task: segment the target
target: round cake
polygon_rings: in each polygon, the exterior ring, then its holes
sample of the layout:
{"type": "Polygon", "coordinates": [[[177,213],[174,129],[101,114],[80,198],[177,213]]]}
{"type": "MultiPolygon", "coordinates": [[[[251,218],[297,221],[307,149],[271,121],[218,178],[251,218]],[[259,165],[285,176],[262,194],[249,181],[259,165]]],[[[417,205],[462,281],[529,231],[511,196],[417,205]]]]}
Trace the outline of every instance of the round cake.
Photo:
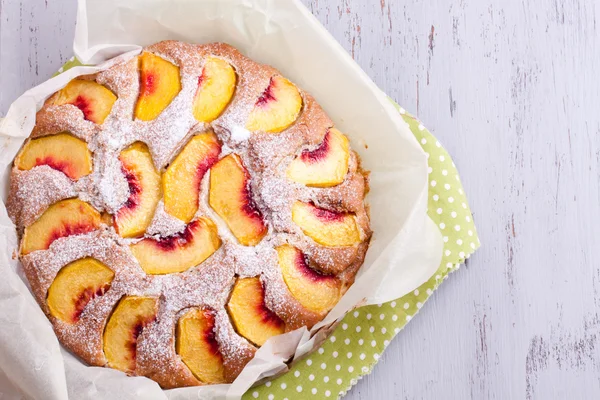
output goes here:
{"type": "Polygon", "coordinates": [[[198,45],[167,40],[147,47],[134,59],[114,59],[103,72],[74,79],[48,99],[37,115],[35,127],[14,161],[7,207],[20,239],[19,257],[35,298],[50,320],[61,343],[90,365],[116,368],[129,374],[150,377],[164,388],[232,382],[269,337],[318,323],[333,308],[352,283],[365,258],[371,236],[368,212],[364,199],[368,189],[367,176],[349,142],[310,95],[297,87],[273,68],[251,61],[226,43],[198,45]]]}

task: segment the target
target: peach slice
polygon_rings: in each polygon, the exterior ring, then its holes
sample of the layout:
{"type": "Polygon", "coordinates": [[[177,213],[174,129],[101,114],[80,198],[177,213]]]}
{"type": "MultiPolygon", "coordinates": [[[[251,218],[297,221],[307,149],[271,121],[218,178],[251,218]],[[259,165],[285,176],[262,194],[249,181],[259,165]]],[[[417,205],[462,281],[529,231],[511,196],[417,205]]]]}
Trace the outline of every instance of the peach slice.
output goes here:
{"type": "Polygon", "coordinates": [[[49,104],[59,105],[66,104],[72,104],[82,111],[85,119],[98,124],[102,124],[111,111],[114,104],[117,98],[114,93],[102,85],[90,80],[75,79],[71,81],[62,89],[49,99],[49,104]]]}
{"type": "Polygon", "coordinates": [[[200,218],[187,226],[183,232],[175,235],[158,239],[146,238],[130,246],[131,250],[145,272],[149,274],[164,274],[182,272],[201,263],[214,253],[221,245],[216,225],[209,218],[200,218]]]}
{"type": "Polygon", "coordinates": [[[296,201],[292,207],[292,219],[302,230],[306,235],[310,237],[319,244],[326,246],[351,246],[360,242],[360,233],[353,214],[332,211],[316,207],[313,204],[296,201]]]}
{"type": "Polygon", "coordinates": [[[219,216],[224,219],[232,233],[243,246],[252,246],[258,244],[267,233],[267,228],[259,211],[253,201],[248,187],[250,176],[238,155],[232,153],[218,162],[211,169],[209,197],[209,203],[219,216]]]}
{"type": "Polygon", "coordinates": [[[112,226],[113,224],[113,216],[109,213],[105,211],[101,213],[101,222],[108,226],[112,226]]]}
{"type": "Polygon", "coordinates": [[[271,78],[269,85],[256,102],[249,116],[246,126],[249,131],[262,131],[270,133],[277,133],[283,131],[295,122],[299,115],[302,105],[302,98],[298,90],[289,80],[278,75],[271,78]]]}
{"type": "Polygon", "coordinates": [[[349,149],[349,144],[347,139],[341,132],[334,128],[330,128],[319,147],[311,151],[305,150],[294,160],[290,164],[287,170],[287,177],[291,180],[308,186],[321,187],[329,187],[337,185],[343,182],[348,171],[349,149]]]}
{"type": "Polygon", "coordinates": [[[126,296],[120,300],[117,306],[110,317],[105,328],[103,336],[104,346],[104,353],[110,367],[129,373],[134,372],[136,365],[136,360],[137,340],[143,329],[156,320],[157,308],[157,299],[149,297],[126,296]]]}
{"type": "Polygon", "coordinates": [[[213,132],[207,132],[193,137],[167,169],[163,177],[164,204],[166,212],[187,223],[191,221],[198,209],[199,194],[201,182],[207,170],[216,162],[221,151],[221,146],[213,132]]]}
{"type": "Polygon", "coordinates": [[[237,332],[254,344],[261,346],[271,337],[285,332],[285,323],[274,312],[267,308],[264,299],[264,290],[261,283],[260,278],[256,277],[250,278],[238,278],[234,285],[230,299],[227,305],[227,309],[237,332]]]}
{"type": "Polygon", "coordinates": [[[135,109],[135,117],[143,121],[150,121],[155,119],[173,100],[181,90],[180,74],[179,67],[164,59],[151,53],[144,52],[139,58],[140,82],[140,90],[137,103],[135,109]]]}
{"type": "Polygon", "coordinates": [[[219,349],[219,345],[215,336],[215,321],[214,312],[197,308],[193,308],[185,313],[179,320],[177,325],[176,340],[176,350],[182,360],[197,378],[204,383],[211,384],[225,383],[225,369],[223,359],[219,349]]]}
{"type": "Polygon", "coordinates": [[[101,223],[101,217],[99,212],[90,205],[78,199],[66,199],[58,202],[52,205],[32,224],[25,228],[21,246],[21,254],[25,255],[38,250],[47,250],[53,242],[60,238],[75,235],[84,234],[98,229],[101,223]]]}
{"type": "Polygon", "coordinates": [[[48,290],[47,302],[51,315],[65,322],[72,324],[78,321],[86,306],[93,298],[103,295],[110,287],[115,274],[112,270],[98,260],[89,257],[74,261],[62,268],[58,273],[48,290]]]}
{"type": "Polygon", "coordinates": [[[26,144],[15,160],[15,165],[21,170],[29,170],[37,166],[46,165],[56,170],[60,171],[73,180],[76,180],[91,173],[92,169],[92,160],[91,153],[88,149],[86,142],[67,133],[60,133],[54,135],[33,139],[26,144]]]}
{"type": "Polygon", "coordinates": [[[317,313],[322,314],[332,309],[337,303],[341,295],[341,283],[335,276],[323,274],[309,267],[308,261],[303,253],[298,249],[289,245],[283,245],[276,248],[278,255],[278,259],[284,281],[292,294],[303,306],[317,313]]]}
{"type": "Polygon", "coordinates": [[[114,222],[115,228],[119,235],[126,238],[141,236],[150,224],[161,195],[160,180],[160,175],[155,168],[147,145],[141,142],[136,142],[121,152],[119,159],[121,163],[123,172],[128,182],[129,190],[129,197],[122,207],[117,211],[114,222]]]}
{"type": "Polygon", "coordinates": [[[214,57],[209,57],[205,64],[201,75],[198,80],[198,90],[195,96],[193,106],[193,112],[195,119],[201,122],[207,123],[211,122],[218,117],[229,103],[234,94],[236,83],[236,75],[232,66],[222,59],[214,57]]]}

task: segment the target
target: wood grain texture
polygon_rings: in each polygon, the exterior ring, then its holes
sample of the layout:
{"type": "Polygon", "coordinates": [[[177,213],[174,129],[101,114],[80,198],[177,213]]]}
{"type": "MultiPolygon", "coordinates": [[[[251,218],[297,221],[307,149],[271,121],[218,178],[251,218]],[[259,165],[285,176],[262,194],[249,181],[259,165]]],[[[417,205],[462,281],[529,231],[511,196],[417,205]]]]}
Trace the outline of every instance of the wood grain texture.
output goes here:
{"type": "MultiPolygon", "coordinates": [[[[600,20],[600,7],[595,0],[560,1],[556,0],[376,0],[302,0],[381,88],[424,122],[454,156],[473,209],[483,247],[439,289],[420,313],[392,343],[373,372],[349,392],[347,399],[600,399],[600,244],[600,39],[596,22],[600,20]]],[[[11,102],[25,90],[46,79],[70,56],[75,14],[75,0],[0,0],[0,113],[5,113],[11,102]]]]}

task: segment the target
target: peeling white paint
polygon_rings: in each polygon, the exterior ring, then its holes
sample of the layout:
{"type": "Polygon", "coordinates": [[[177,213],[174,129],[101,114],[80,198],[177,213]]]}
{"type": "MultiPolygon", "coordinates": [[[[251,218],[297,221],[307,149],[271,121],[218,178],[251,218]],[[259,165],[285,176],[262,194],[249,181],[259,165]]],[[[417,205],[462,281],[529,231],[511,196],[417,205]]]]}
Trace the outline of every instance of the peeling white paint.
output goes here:
{"type": "MultiPolygon", "coordinates": [[[[600,291],[600,36],[595,22],[600,19],[600,8],[595,0],[565,2],[542,0],[381,0],[377,2],[358,0],[302,0],[378,85],[408,111],[418,115],[448,149],[459,169],[484,245],[467,263],[467,267],[452,275],[403,332],[390,345],[372,374],[361,380],[349,393],[347,399],[525,399],[600,398],[600,348],[598,344],[600,291]]],[[[47,79],[71,56],[76,1],[0,0],[0,115],[25,90],[47,79]]]]}

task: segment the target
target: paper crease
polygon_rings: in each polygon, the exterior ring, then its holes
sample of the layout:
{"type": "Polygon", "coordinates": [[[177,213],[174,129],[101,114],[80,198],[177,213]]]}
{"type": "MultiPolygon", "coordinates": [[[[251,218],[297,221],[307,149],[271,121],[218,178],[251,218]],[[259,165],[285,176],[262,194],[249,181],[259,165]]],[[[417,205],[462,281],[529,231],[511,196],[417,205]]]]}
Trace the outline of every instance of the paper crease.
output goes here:
{"type": "MultiPolygon", "coordinates": [[[[252,3],[242,0],[206,0],[198,1],[174,0],[168,3],[137,0],[106,0],[102,2],[79,0],[74,51],[80,62],[96,65],[118,55],[126,58],[137,54],[143,46],[166,38],[199,43],[213,41],[228,42],[250,57],[278,68],[286,76],[313,95],[340,129],[348,135],[355,150],[359,152],[366,168],[372,171],[369,197],[374,237],[364,265],[355,283],[325,320],[309,333],[305,328],[270,339],[233,384],[177,389],[162,391],[155,382],[142,377],[131,378],[116,370],[87,366],[59,345],[49,323],[33,299],[22,277],[18,263],[10,257],[18,244],[14,227],[6,214],[4,203],[0,204],[0,236],[5,243],[1,270],[7,278],[0,281],[0,319],[7,328],[0,331],[0,370],[16,388],[32,398],[62,399],[113,398],[118,393],[119,399],[238,399],[255,381],[287,371],[287,363],[293,356],[300,357],[319,345],[333,323],[357,305],[380,303],[398,298],[424,283],[438,268],[443,247],[440,233],[427,216],[427,167],[426,156],[405,123],[384,95],[352,59],[299,1],[258,0],[252,3]]],[[[13,103],[5,119],[0,122],[0,163],[2,200],[6,199],[11,161],[33,127],[36,112],[46,98],[76,76],[95,72],[107,65],[96,67],[76,67],[28,91],[13,103]]]]}

